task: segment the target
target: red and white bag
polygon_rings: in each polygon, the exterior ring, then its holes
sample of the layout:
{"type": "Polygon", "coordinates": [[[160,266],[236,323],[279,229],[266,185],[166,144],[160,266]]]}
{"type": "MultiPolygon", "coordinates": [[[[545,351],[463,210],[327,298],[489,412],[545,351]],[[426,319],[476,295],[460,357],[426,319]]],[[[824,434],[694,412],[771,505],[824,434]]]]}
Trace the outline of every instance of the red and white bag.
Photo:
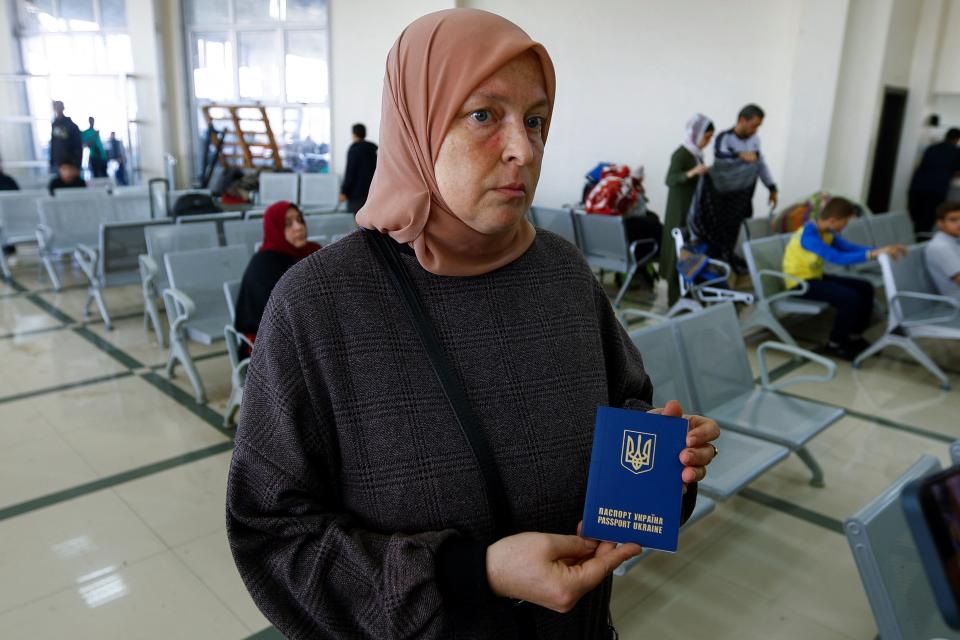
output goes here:
{"type": "Polygon", "coordinates": [[[630,168],[626,165],[610,164],[602,170],[600,180],[589,193],[584,203],[585,211],[592,214],[613,215],[624,215],[630,211],[636,206],[639,196],[637,179],[630,175],[630,168]]]}

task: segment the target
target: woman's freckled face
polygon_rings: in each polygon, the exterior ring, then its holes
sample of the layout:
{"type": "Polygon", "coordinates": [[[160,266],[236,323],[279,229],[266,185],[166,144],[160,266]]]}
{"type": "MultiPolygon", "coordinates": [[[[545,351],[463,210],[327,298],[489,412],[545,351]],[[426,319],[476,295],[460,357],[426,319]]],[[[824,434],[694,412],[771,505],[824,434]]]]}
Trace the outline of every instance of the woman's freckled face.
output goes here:
{"type": "Polygon", "coordinates": [[[491,235],[500,233],[519,223],[531,204],[539,177],[543,153],[542,130],[549,114],[545,83],[539,59],[534,52],[527,52],[507,63],[478,86],[465,101],[444,137],[434,168],[441,196],[458,218],[478,232],[491,235]]]}

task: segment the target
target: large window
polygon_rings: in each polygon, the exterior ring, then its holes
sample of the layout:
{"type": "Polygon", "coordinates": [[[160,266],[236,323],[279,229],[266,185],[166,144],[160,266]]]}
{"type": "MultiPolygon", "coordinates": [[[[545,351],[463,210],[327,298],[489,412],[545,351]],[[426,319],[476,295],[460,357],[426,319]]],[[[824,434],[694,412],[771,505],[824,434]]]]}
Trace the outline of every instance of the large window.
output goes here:
{"type": "Polygon", "coordinates": [[[66,112],[82,130],[88,128],[88,117],[93,117],[104,141],[113,131],[126,147],[130,168],[135,171],[138,145],[136,139],[136,102],[130,77],[133,67],[131,44],[126,28],[125,0],[19,0],[17,4],[19,24],[18,29],[23,73],[2,78],[4,86],[16,97],[13,101],[15,108],[0,117],[0,139],[15,130],[14,144],[3,144],[5,165],[20,169],[19,173],[39,178],[47,175],[53,99],[65,102],[66,112]]]}
{"type": "MultiPolygon", "coordinates": [[[[327,0],[184,0],[184,19],[188,46],[195,132],[198,160],[206,149],[207,124],[201,109],[206,105],[215,104],[264,106],[279,149],[283,166],[301,171],[327,171],[329,166],[330,119],[327,0]]],[[[273,165],[266,158],[261,164],[273,165]]]]}

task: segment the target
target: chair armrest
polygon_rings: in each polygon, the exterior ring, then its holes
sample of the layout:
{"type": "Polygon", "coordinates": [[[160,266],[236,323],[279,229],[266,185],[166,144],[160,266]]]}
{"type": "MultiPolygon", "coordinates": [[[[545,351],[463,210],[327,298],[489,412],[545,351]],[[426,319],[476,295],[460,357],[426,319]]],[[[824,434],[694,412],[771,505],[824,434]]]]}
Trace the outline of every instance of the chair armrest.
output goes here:
{"type": "Polygon", "coordinates": [[[711,303],[716,302],[740,302],[747,305],[752,305],[755,300],[755,296],[751,293],[735,290],[718,288],[707,286],[703,286],[694,291],[701,302],[711,303]]]}
{"type": "Polygon", "coordinates": [[[93,283],[97,281],[97,268],[99,256],[97,250],[79,242],[74,252],[74,257],[77,262],[88,279],[93,283]]]}
{"type": "Polygon", "coordinates": [[[174,288],[166,288],[162,293],[163,299],[167,310],[168,318],[175,318],[170,323],[172,332],[177,332],[183,324],[187,322],[195,312],[196,306],[192,300],[186,293],[174,288]]]}
{"type": "Polygon", "coordinates": [[[910,320],[903,311],[903,306],[898,304],[902,318],[899,324],[904,327],[921,326],[931,324],[938,324],[950,322],[957,318],[960,313],[960,302],[946,296],[918,292],[898,291],[892,296],[890,301],[891,305],[896,304],[902,299],[922,300],[936,303],[948,307],[951,311],[941,316],[937,316],[929,318],[910,320]]]}
{"type": "Polygon", "coordinates": [[[38,223],[35,233],[37,239],[38,245],[41,250],[45,250],[49,244],[52,237],[52,231],[46,224],[38,223]]]}
{"type": "MultiPolygon", "coordinates": [[[[765,299],[768,303],[789,297],[801,296],[809,290],[809,285],[805,280],[777,271],[763,269],[758,271],[761,280],[765,277],[777,278],[785,282],[793,282],[798,284],[797,287],[775,294],[765,299]]],[[[759,296],[763,292],[757,292],[759,296]]]]}
{"type": "Polygon", "coordinates": [[[628,261],[636,260],[637,265],[641,265],[645,264],[657,253],[658,245],[657,241],[653,239],[648,238],[633,241],[629,246],[629,252],[628,261]],[[636,258],[636,250],[640,245],[651,246],[650,250],[640,258],[636,258]]]}
{"type": "Polygon", "coordinates": [[[639,318],[651,320],[658,322],[669,320],[665,315],[639,309],[626,309],[618,312],[618,318],[622,326],[627,327],[628,322],[628,318],[639,318]]]}
{"type": "Polygon", "coordinates": [[[837,372],[837,364],[830,359],[802,348],[778,342],[768,341],[759,345],[756,352],[760,369],[761,386],[766,390],[775,391],[791,385],[806,382],[825,382],[833,379],[837,372]],[[771,383],[766,362],[766,352],[771,349],[787,353],[821,365],[828,371],[825,375],[804,375],[795,377],[775,383],[771,383]]]}

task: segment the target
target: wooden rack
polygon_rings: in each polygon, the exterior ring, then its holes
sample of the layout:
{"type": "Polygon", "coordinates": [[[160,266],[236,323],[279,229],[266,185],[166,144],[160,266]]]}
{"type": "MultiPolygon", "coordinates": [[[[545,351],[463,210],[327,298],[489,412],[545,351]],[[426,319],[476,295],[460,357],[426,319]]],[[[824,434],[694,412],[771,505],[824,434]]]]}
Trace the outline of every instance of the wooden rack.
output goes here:
{"type": "Polygon", "coordinates": [[[278,170],[283,168],[282,159],[264,106],[258,105],[227,104],[211,103],[202,106],[202,111],[207,123],[210,134],[209,144],[217,145],[211,130],[224,132],[223,148],[219,156],[220,163],[224,168],[240,166],[246,168],[272,168],[278,170]]]}

